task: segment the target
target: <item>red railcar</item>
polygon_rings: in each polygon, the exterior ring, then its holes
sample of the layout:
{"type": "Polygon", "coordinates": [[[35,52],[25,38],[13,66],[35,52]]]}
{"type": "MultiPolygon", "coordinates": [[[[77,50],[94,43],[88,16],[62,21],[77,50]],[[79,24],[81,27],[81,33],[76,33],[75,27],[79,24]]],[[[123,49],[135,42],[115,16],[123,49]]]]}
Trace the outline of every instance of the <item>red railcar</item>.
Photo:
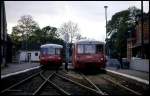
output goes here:
{"type": "Polygon", "coordinates": [[[77,42],[73,45],[73,53],[72,58],[73,56],[72,61],[73,65],[75,69],[79,69],[94,68],[105,68],[106,62],[106,58],[104,54],[104,43],[99,41],[89,40],[81,40],[77,42]]]}
{"type": "Polygon", "coordinates": [[[40,64],[42,65],[57,66],[61,66],[63,61],[62,54],[61,55],[63,46],[62,45],[54,44],[43,44],[45,45],[41,45],[40,48],[40,64]]]}

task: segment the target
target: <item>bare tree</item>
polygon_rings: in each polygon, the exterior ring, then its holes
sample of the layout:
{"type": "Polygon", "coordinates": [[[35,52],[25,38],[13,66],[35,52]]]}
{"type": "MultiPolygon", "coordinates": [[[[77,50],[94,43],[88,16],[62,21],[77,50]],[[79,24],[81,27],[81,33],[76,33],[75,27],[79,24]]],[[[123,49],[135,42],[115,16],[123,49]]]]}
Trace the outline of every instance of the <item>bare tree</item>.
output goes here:
{"type": "Polygon", "coordinates": [[[18,26],[20,30],[21,31],[25,34],[29,34],[28,35],[32,32],[36,30],[39,26],[38,25],[33,19],[31,15],[23,15],[25,16],[21,16],[21,17],[18,21],[18,26]]]}
{"type": "Polygon", "coordinates": [[[69,21],[66,23],[62,24],[61,29],[60,27],[59,32],[62,33],[60,34],[64,36],[66,32],[67,33],[69,34],[69,38],[71,39],[69,39],[71,44],[75,38],[76,40],[77,35],[79,31],[78,25],[77,24],[72,22],[73,21],[69,21]]]}
{"type": "Polygon", "coordinates": [[[76,40],[87,39],[87,38],[82,36],[82,35],[78,33],[76,37],[76,40]]]}

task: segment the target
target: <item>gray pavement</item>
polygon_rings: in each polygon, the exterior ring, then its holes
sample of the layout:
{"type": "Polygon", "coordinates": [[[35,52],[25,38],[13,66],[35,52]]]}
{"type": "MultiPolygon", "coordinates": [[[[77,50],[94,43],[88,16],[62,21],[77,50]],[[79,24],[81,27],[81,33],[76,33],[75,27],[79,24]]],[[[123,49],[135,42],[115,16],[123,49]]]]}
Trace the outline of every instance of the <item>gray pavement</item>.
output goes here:
{"type": "Polygon", "coordinates": [[[8,64],[8,67],[2,68],[1,71],[1,75],[4,75],[16,72],[20,71],[31,68],[41,65],[38,63],[30,63],[26,62],[28,63],[24,63],[18,64],[20,63],[14,63],[8,64]]]}
{"type": "Polygon", "coordinates": [[[144,72],[135,70],[128,68],[130,69],[117,69],[117,65],[120,65],[119,61],[116,59],[112,59],[108,58],[107,60],[108,60],[106,65],[107,65],[106,69],[107,69],[118,72],[119,73],[121,73],[129,75],[140,78],[146,80],[150,81],[149,80],[149,72],[144,72]]]}
{"type": "Polygon", "coordinates": [[[140,78],[146,80],[150,81],[149,80],[149,73],[140,71],[138,71],[130,69],[118,69],[114,67],[106,67],[106,69],[107,69],[118,72],[119,73],[121,73],[129,75],[140,78]]]}
{"type": "MultiPolygon", "coordinates": [[[[34,63],[22,62],[21,64],[17,63],[13,63],[7,64],[8,66],[4,68],[1,68],[1,75],[6,75],[12,73],[19,72],[17,71],[22,71],[26,69],[32,68],[37,66],[41,66],[40,65],[39,63],[34,63]]],[[[69,69],[73,69],[73,67],[71,63],[69,63],[68,66],[69,69]]],[[[62,68],[64,68],[65,64],[64,62],[62,68]]]]}

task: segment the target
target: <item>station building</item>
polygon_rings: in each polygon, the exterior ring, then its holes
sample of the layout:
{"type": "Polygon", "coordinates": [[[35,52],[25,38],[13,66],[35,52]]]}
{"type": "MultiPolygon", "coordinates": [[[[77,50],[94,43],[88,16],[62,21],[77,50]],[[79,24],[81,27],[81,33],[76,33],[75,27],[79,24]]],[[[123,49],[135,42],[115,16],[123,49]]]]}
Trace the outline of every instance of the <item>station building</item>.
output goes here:
{"type": "Polygon", "coordinates": [[[147,14],[143,14],[143,52],[144,58],[142,58],[142,54],[141,50],[142,47],[141,40],[142,42],[141,37],[141,31],[142,33],[141,24],[141,15],[138,15],[137,18],[136,26],[134,31],[130,33],[132,33],[131,35],[127,40],[127,58],[130,63],[130,68],[133,69],[141,71],[144,71],[149,72],[149,34],[150,36],[149,31],[149,11],[147,14]]]}
{"type": "Polygon", "coordinates": [[[0,42],[1,46],[0,47],[0,59],[1,67],[5,67],[7,64],[8,63],[12,62],[12,45],[13,45],[10,37],[8,33],[7,35],[7,26],[6,17],[5,6],[4,1],[0,1],[1,13],[0,17],[1,15],[1,22],[0,27],[1,25],[0,30],[1,28],[0,36],[1,36],[0,40],[1,38],[0,42]]]}

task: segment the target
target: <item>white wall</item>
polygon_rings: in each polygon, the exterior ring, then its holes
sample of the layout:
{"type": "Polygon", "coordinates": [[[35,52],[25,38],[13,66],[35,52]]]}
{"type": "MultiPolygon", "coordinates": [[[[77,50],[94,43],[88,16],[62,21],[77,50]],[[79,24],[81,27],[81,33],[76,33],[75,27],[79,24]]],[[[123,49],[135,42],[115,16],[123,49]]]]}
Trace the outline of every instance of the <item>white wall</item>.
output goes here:
{"type": "Polygon", "coordinates": [[[20,61],[25,61],[27,57],[26,54],[26,52],[20,52],[20,59],[19,57],[20,61]]]}
{"type": "Polygon", "coordinates": [[[20,61],[26,61],[28,58],[28,53],[31,53],[31,61],[39,61],[39,59],[40,51],[20,51],[20,61]],[[35,53],[38,53],[37,57],[36,55],[35,57],[35,53]]]}
{"type": "Polygon", "coordinates": [[[130,68],[133,69],[141,71],[149,72],[149,60],[148,59],[144,59],[132,57],[134,58],[131,59],[130,68]]]}
{"type": "Polygon", "coordinates": [[[31,53],[31,61],[39,61],[39,56],[40,52],[39,51],[35,51],[31,53]],[[35,57],[35,53],[38,53],[37,57],[36,55],[35,57]]]}

